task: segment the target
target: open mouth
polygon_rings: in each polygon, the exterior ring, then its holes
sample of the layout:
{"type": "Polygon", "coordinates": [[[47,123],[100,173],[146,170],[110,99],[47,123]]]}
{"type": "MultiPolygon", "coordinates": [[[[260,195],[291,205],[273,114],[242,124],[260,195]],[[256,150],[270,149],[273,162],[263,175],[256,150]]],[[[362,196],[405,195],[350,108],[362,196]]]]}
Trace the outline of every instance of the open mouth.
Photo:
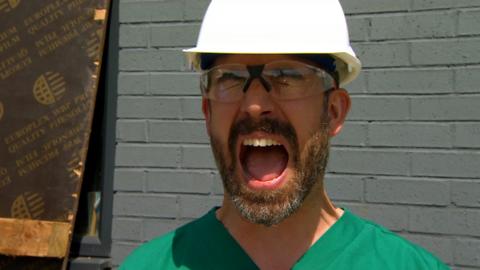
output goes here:
{"type": "Polygon", "coordinates": [[[277,140],[270,138],[246,138],[241,142],[239,154],[240,153],[239,159],[244,173],[248,182],[263,182],[263,184],[259,183],[259,184],[264,186],[269,182],[279,182],[279,180],[286,170],[289,159],[289,155],[285,146],[277,140]]]}

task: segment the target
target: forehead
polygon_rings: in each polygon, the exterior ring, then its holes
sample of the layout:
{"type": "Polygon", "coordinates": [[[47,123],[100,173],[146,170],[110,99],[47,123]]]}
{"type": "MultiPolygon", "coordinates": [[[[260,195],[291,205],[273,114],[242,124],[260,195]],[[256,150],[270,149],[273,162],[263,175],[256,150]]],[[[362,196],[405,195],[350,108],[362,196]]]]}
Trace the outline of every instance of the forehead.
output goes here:
{"type": "Polygon", "coordinates": [[[293,60],[303,62],[307,64],[313,65],[317,64],[312,61],[310,61],[301,57],[293,55],[271,54],[228,54],[226,55],[222,55],[216,58],[213,65],[214,66],[225,64],[229,64],[233,63],[249,65],[259,65],[268,63],[273,61],[288,60],[293,60]]]}

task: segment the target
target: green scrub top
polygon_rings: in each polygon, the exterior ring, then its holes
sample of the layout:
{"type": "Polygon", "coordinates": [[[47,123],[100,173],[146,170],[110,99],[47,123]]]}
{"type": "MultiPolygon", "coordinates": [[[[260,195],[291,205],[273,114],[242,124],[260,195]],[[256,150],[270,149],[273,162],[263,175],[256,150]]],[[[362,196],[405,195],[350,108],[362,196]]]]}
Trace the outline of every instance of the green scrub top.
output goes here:
{"type": "MultiPolygon", "coordinates": [[[[297,262],[292,269],[297,270],[305,269],[340,270],[354,270],[358,269],[379,270],[425,270],[448,270],[449,268],[435,257],[422,248],[402,238],[383,227],[358,217],[346,209],[341,217],[297,262]]],[[[142,245],[129,255],[120,267],[120,270],[187,269],[197,270],[202,269],[242,270],[259,269],[221,223],[215,217],[215,207],[202,217],[171,232],[142,245]]]]}

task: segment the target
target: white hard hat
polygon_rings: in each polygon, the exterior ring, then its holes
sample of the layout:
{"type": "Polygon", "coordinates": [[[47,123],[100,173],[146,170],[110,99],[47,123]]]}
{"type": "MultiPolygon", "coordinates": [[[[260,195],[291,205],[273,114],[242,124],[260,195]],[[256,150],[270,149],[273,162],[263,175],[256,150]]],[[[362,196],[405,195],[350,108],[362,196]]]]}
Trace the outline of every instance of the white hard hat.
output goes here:
{"type": "Polygon", "coordinates": [[[350,45],[348,31],[345,16],[338,0],[212,0],[204,17],[197,43],[197,47],[185,50],[189,64],[193,68],[201,70],[201,54],[320,54],[327,54],[335,58],[335,64],[341,86],[345,85],[357,77],[361,68],[361,64],[350,45]]]}

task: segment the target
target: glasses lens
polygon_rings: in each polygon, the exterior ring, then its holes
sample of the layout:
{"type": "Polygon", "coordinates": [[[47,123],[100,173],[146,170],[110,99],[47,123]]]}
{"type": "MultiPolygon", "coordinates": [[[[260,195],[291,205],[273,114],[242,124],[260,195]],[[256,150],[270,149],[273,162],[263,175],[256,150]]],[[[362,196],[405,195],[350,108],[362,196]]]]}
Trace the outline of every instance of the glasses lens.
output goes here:
{"type": "Polygon", "coordinates": [[[321,93],[334,87],[333,78],[326,72],[319,68],[295,61],[279,61],[277,62],[273,62],[266,65],[263,73],[265,78],[272,84],[272,95],[276,98],[282,100],[297,99],[312,96],[321,93]]]}
{"type": "Polygon", "coordinates": [[[232,102],[240,100],[243,95],[242,88],[249,76],[245,65],[235,64],[230,65],[220,65],[202,74],[202,90],[205,96],[209,99],[225,102],[232,102]]]}

